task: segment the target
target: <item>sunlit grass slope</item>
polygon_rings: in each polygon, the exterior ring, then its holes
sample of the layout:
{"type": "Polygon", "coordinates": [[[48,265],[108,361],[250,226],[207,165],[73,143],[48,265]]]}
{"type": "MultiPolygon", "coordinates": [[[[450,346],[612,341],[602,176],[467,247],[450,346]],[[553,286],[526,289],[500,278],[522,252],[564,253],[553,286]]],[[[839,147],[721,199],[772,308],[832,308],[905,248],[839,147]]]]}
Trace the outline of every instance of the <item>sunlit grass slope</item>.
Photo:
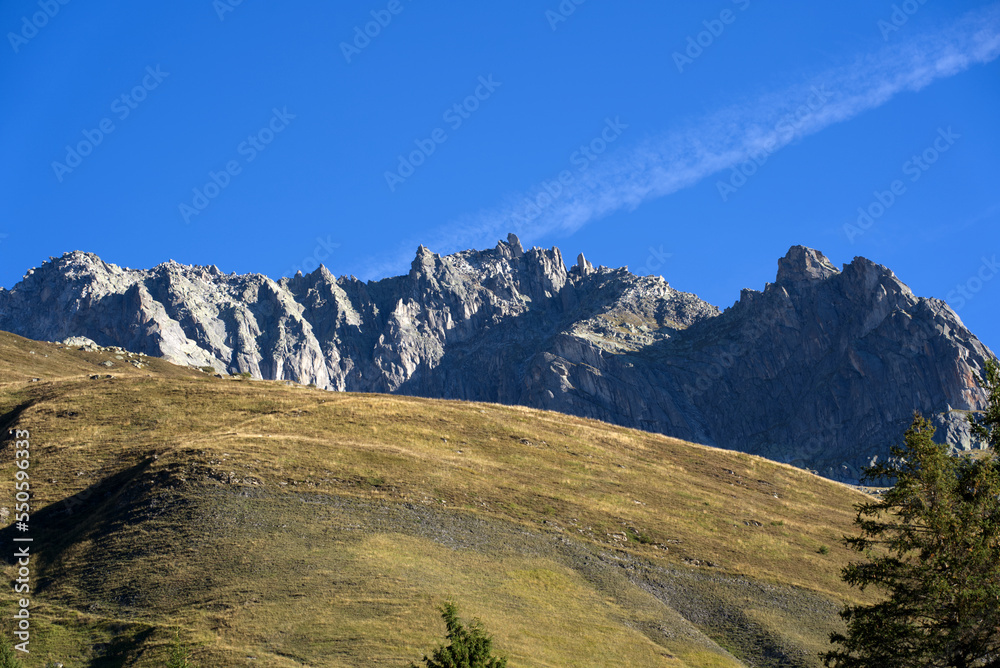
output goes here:
{"type": "MultiPolygon", "coordinates": [[[[218,378],[151,359],[141,370],[107,352],[86,353],[0,334],[0,428],[31,430],[34,569],[32,661],[57,660],[68,666],[163,666],[175,631],[191,646],[198,666],[404,666],[431,650],[444,634],[436,609],[445,600],[455,600],[462,615],[479,617],[514,667],[815,665],[842,604],[853,596],[837,576],[850,555],[839,541],[850,529],[859,492],[784,465],[588,420],[524,408],[379,395],[338,394],[281,383],[218,378]]],[[[13,443],[7,440],[2,451],[0,482],[5,544],[13,537],[13,443]]]]}

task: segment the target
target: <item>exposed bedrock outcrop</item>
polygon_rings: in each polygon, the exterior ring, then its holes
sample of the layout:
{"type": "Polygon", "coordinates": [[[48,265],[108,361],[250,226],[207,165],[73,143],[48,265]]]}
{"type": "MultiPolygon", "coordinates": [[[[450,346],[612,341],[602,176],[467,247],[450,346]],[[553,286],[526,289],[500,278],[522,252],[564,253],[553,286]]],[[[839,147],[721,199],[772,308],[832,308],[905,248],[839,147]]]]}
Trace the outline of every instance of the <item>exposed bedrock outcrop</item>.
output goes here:
{"type": "Polygon", "coordinates": [[[861,467],[899,441],[915,409],[935,417],[941,438],[960,450],[974,446],[965,422],[965,412],[982,408],[986,397],[975,381],[989,352],[943,301],[916,297],[889,269],[859,257],[839,271],[821,252],[796,245],[779,261],[777,278],[762,291],[744,290],[736,304],[723,312],[692,294],[676,291],[663,279],[592,265],[582,255],[568,271],[558,249],[524,249],[513,234],[492,249],[441,256],[421,246],[407,275],[369,282],[331,275],[325,267],[276,282],[262,275],[226,275],[214,267],[184,266],[171,261],[149,270],[123,269],[84,252],[69,253],[29,272],[12,290],[0,290],[0,328],[34,339],[57,340],[78,336],[191,365],[271,379],[288,379],[334,390],[388,392],[525,405],[571,413],[790,462],[841,480],[855,480],[861,467]]]}

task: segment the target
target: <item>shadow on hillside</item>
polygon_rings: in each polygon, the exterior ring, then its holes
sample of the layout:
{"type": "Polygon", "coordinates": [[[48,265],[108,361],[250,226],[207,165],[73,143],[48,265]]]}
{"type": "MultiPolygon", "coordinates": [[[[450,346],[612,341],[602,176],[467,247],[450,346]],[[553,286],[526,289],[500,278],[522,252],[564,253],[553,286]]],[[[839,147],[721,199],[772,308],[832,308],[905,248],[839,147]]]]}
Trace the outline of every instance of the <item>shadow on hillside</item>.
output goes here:
{"type": "MultiPolygon", "coordinates": [[[[148,457],[98,481],[78,493],[30,513],[27,532],[18,531],[16,522],[0,531],[0,541],[11,546],[7,554],[8,563],[14,563],[15,548],[29,546],[33,598],[52,588],[71,566],[66,556],[74,546],[88,541],[95,546],[101,546],[107,537],[119,531],[133,519],[130,507],[135,491],[135,482],[147,471],[154,460],[148,457]],[[14,542],[14,538],[30,538],[31,542],[14,542]]],[[[92,645],[93,657],[88,664],[91,668],[122,668],[135,662],[146,642],[155,632],[155,627],[115,623],[108,630],[113,635],[109,641],[92,645]]],[[[101,577],[100,573],[87,573],[93,577],[101,577]]],[[[36,486],[42,481],[33,481],[36,486]]]]}
{"type": "Polygon", "coordinates": [[[132,634],[124,633],[100,648],[100,655],[90,660],[87,668],[122,668],[133,665],[137,659],[141,657],[142,653],[141,647],[153,634],[156,629],[149,627],[132,634]]]}
{"type": "MultiPolygon", "coordinates": [[[[122,470],[67,498],[31,512],[27,532],[19,531],[16,522],[0,531],[0,540],[9,545],[23,545],[23,542],[14,543],[15,538],[31,538],[32,576],[36,579],[32,589],[35,594],[44,593],[53,583],[52,573],[62,570],[64,556],[68,549],[81,542],[90,540],[97,544],[127,524],[128,514],[127,505],[117,503],[120,497],[130,489],[130,483],[147,471],[154,460],[149,457],[122,470]]],[[[13,563],[13,548],[7,555],[8,563],[13,563]]],[[[35,480],[36,486],[42,481],[35,480]]]]}
{"type": "Polygon", "coordinates": [[[7,447],[15,440],[14,434],[9,432],[18,422],[23,412],[32,406],[36,402],[30,401],[21,404],[0,416],[0,434],[4,434],[3,441],[3,448],[7,447]]]}

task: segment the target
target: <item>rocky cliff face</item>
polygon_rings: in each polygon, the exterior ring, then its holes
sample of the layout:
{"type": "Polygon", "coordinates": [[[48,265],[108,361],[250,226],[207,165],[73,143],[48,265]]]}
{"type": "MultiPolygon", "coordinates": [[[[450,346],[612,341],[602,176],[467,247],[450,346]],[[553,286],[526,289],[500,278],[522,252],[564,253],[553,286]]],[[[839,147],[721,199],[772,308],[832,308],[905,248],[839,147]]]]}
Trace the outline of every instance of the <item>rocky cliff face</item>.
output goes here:
{"type": "Polygon", "coordinates": [[[594,268],[582,255],[568,271],[558,249],[524,249],[513,234],[493,249],[440,256],[420,246],[408,275],[366,283],[348,277],[335,278],[324,268],[277,282],[260,275],[225,275],[214,267],[189,267],[170,262],[145,271],[122,269],[84,252],[69,253],[29,272],[11,291],[0,290],[0,329],[43,341],[82,335],[100,343],[229,373],[248,372],[259,378],[286,379],[341,391],[371,391],[527,405],[581,415],[794,463],[842,480],[855,480],[861,467],[899,440],[915,409],[935,417],[942,437],[957,448],[972,447],[964,412],[981,408],[986,397],[974,381],[989,353],[943,301],[918,298],[886,268],[859,257],[839,272],[822,253],[796,245],[779,261],[778,278],[761,292],[745,289],[736,305],[722,312],[693,295],[674,290],[662,278],[634,276],[625,269],[594,268]]]}

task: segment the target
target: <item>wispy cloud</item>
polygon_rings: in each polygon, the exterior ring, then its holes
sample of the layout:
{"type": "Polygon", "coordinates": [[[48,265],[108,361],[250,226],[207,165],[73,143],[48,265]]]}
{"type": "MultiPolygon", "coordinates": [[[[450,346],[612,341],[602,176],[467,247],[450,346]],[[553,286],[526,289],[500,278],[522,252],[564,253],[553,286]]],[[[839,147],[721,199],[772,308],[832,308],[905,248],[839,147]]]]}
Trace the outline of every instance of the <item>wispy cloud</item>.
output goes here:
{"type": "MultiPolygon", "coordinates": [[[[428,236],[425,243],[435,251],[446,252],[473,247],[487,247],[513,230],[529,241],[549,233],[572,233],[588,223],[621,210],[633,210],[645,201],[669,195],[721,171],[732,169],[764,151],[773,152],[797,140],[881,106],[900,93],[918,91],[938,79],[953,76],[977,64],[987,63],[1000,56],[1000,2],[970,13],[931,35],[893,36],[896,43],[855,59],[848,65],[825,71],[786,89],[763,93],[754,101],[725,108],[621,152],[607,154],[536,217],[526,216],[526,204],[540,193],[532,190],[487,209],[451,222],[428,236]],[[795,111],[819,88],[830,92],[829,99],[803,116],[795,111]],[[790,127],[786,120],[791,113],[796,120],[790,127]]],[[[362,274],[372,278],[407,270],[414,249],[404,248],[371,262],[362,274]]]]}

